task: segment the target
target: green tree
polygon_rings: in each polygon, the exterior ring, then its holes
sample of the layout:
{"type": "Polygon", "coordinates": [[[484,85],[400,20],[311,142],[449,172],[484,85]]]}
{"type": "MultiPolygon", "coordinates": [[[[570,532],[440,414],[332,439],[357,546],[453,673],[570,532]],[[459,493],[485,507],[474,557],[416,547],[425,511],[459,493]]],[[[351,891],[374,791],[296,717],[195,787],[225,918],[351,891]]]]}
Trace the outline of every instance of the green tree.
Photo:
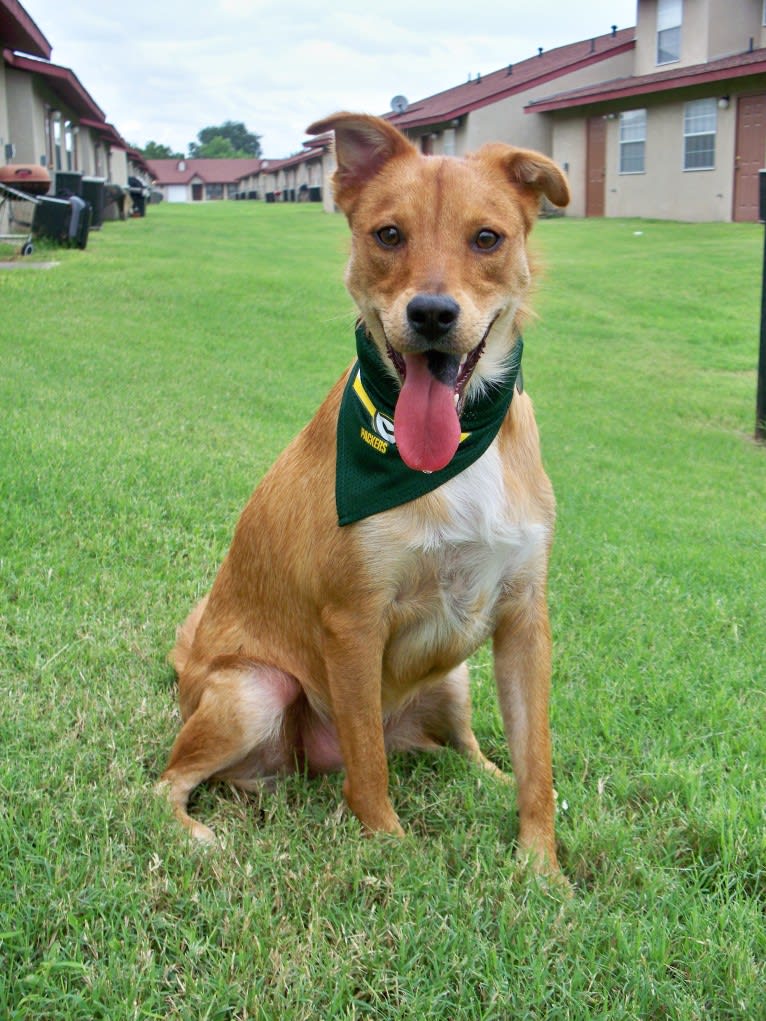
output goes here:
{"type": "Polygon", "coordinates": [[[219,126],[209,126],[198,132],[197,141],[189,143],[189,157],[194,158],[222,158],[241,157],[248,158],[259,157],[261,153],[260,136],[249,132],[243,122],[227,121],[219,126]],[[221,144],[222,140],[229,142],[230,149],[225,151],[221,144]]]}
{"type": "Polygon", "coordinates": [[[204,143],[196,146],[195,147],[193,153],[190,145],[190,155],[194,158],[206,158],[211,159],[234,158],[243,157],[247,155],[234,149],[230,140],[220,135],[216,135],[204,143]]]}
{"type": "Polygon", "coordinates": [[[183,159],[183,154],[172,150],[169,146],[153,141],[148,141],[143,147],[139,146],[134,147],[140,151],[145,159],[183,159]]]}

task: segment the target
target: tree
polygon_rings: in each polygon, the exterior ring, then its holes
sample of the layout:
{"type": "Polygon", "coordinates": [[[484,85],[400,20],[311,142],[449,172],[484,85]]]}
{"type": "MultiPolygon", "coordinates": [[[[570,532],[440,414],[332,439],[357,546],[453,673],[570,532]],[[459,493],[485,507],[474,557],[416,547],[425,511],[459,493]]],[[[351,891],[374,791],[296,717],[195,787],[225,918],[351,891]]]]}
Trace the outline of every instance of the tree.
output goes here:
{"type": "Polygon", "coordinates": [[[203,128],[197,135],[198,141],[189,143],[189,157],[194,158],[228,158],[235,157],[252,158],[261,156],[260,136],[249,132],[243,122],[226,121],[223,125],[203,128]],[[221,141],[229,142],[229,149],[225,152],[221,141]]]}
{"type": "Polygon", "coordinates": [[[135,146],[141,153],[145,159],[183,159],[183,154],[173,151],[169,146],[153,141],[148,141],[143,147],[135,146]]]}

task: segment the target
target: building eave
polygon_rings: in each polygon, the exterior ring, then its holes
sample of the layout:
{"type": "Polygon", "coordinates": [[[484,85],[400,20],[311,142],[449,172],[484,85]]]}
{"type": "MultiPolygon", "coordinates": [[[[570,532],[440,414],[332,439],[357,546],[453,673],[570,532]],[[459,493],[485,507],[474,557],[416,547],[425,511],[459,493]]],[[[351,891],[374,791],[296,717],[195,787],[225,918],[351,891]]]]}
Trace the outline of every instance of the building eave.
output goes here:
{"type": "Polygon", "coordinates": [[[104,113],[98,106],[71,69],[37,59],[21,55],[8,50],[3,50],[3,58],[8,65],[14,69],[36,75],[44,79],[52,91],[78,116],[87,117],[97,121],[104,122],[106,118],[104,113]]]}
{"type": "Polygon", "coordinates": [[[12,50],[49,60],[52,52],[52,46],[31,17],[17,0],[0,0],[0,39],[5,46],[12,50]]]}
{"type": "Polygon", "coordinates": [[[708,64],[700,64],[675,75],[660,74],[638,78],[617,79],[611,82],[603,83],[598,89],[590,88],[563,93],[540,100],[534,100],[525,106],[525,113],[539,113],[554,112],[587,106],[591,106],[644,96],[683,91],[714,84],[719,85],[752,77],[766,76],[766,49],[761,60],[711,69],[708,64]]]}

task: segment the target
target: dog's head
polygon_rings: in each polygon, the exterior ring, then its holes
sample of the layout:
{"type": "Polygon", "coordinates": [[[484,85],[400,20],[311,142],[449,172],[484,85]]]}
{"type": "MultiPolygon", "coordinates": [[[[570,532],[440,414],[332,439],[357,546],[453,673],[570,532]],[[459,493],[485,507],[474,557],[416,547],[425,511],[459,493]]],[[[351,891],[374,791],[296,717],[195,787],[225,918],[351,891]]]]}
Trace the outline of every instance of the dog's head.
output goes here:
{"type": "Polygon", "coordinates": [[[488,144],[464,159],[424,156],[387,121],[367,115],[339,113],[309,127],[311,135],[334,130],[337,167],[333,180],[335,200],[347,217],[352,233],[352,248],[345,281],[384,360],[402,386],[395,417],[396,441],[404,461],[414,468],[433,471],[450,462],[459,441],[460,427],[456,409],[502,375],[504,363],[518,331],[518,321],[531,281],[526,241],[544,196],[559,207],[569,203],[569,189],[563,173],[547,156],[499,143],[488,144]]]}

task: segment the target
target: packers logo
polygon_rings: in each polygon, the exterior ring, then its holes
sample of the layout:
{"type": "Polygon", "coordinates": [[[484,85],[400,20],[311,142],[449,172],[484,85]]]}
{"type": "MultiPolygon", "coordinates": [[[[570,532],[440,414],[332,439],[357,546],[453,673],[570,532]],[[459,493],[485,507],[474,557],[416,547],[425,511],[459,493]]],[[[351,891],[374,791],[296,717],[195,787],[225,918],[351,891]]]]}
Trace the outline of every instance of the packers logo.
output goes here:
{"type": "Polygon", "coordinates": [[[378,435],[387,442],[392,444],[395,442],[394,431],[394,424],[391,419],[376,410],[373,419],[373,426],[378,435]]]}

